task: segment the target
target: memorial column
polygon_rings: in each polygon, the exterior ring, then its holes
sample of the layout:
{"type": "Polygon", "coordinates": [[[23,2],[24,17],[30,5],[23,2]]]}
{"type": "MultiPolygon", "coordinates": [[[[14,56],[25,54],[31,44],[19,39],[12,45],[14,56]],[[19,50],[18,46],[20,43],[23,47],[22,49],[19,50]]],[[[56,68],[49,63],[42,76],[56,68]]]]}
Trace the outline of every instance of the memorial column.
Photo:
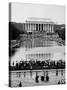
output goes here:
{"type": "Polygon", "coordinates": [[[44,23],[43,25],[43,32],[44,30],[44,23]]]}
{"type": "Polygon", "coordinates": [[[52,25],[52,34],[54,31],[54,25],[52,25]]]}
{"type": "Polygon", "coordinates": [[[39,30],[39,23],[38,25],[38,32],[39,30]]]}
{"type": "Polygon", "coordinates": [[[46,23],[45,25],[45,33],[46,31],[46,23]]]}
{"type": "Polygon", "coordinates": [[[47,23],[47,32],[49,32],[49,28],[48,30],[49,27],[47,23]]]}
{"type": "Polygon", "coordinates": [[[52,32],[52,29],[51,31],[52,28],[51,29],[52,26],[50,23],[50,32],[52,32]]]}

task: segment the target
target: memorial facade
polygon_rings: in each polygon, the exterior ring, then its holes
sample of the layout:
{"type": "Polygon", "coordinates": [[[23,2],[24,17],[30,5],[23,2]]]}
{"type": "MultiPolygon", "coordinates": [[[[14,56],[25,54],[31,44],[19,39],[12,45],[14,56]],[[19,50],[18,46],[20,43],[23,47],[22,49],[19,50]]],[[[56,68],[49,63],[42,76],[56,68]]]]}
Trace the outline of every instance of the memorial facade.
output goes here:
{"type": "Polygon", "coordinates": [[[43,31],[47,33],[54,33],[54,22],[49,19],[39,18],[28,18],[30,19],[25,21],[27,22],[23,23],[23,30],[30,32],[39,31],[43,31]]]}

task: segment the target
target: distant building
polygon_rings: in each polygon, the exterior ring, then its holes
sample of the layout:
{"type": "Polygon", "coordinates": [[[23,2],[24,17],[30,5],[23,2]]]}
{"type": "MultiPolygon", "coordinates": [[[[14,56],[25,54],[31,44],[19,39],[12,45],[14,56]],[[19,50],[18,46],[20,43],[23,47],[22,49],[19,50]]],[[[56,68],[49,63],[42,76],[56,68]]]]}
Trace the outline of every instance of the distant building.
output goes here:
{"type": "Polygon", "coordinates": [[[28,21],[27,19],[25,23],[23,23],[23,30],[27,31],[28,32],[34,32],[39,31],[43,31],[47,33],[54,33],[54,22],[49,19],[39,18],[29,18],[28,21]]]}

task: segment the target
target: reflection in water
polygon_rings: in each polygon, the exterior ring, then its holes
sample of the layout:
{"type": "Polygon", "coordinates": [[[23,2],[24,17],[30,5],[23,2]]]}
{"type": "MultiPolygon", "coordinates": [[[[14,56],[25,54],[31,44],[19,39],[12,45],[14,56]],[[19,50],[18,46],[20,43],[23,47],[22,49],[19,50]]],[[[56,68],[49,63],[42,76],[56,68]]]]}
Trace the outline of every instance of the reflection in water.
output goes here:
{"type": "Polygon", "coordinates": [[[13,87],[15,87],[19,85],[20,86],[27,86],[40,85],[50,85],[61,84],[65,84],[65,70],[63,69],[64,70],[58,69],[60,70],[56,70],[50,69],[52,70],[37,71],[28,71],[30,72],[21,71],[17,73],[18,72],[11,72],[11,78],[12,76],[11,81],[12,88],[13,87]],[[59,74],[56,74],[57,73],[59,74]],[[63,74],[62,75],[62,73],[63,73],[63,74]]]}
{"type": "Polygon", "coordinates": [[[39,52],[44,53],[53,53],[53,57],[50,59],[53,60],[57,61],[63,59],[61,60],[65,60],[65,54],[64,56],[65,47],[59,46],[56,46],[52,47],[42,47],[44,48],[40,47],[36,48],[28,49],[21,47],[14,50],[16,51],[14,55],[14,56],[11,57],[11,65],[12,65],[13,61],[15,65],[17,60],[17,62],[23,61],[26,61],[26,54],[33,54],[34,53],[35,54],[39,52]]]}

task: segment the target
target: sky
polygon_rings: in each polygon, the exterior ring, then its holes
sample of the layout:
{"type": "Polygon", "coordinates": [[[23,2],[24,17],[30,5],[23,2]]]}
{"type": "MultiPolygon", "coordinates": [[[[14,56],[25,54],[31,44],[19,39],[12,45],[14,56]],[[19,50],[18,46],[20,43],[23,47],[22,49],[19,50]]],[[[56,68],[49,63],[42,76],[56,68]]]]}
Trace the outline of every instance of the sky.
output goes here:
{"type": "Polygon", "coordinates": [[[53,21],[58,24],[65,24],[65,6],[50,5],[38,4],[32,4],[22,3],[15,2],[11,3],[11,21],[14,22],[20,22],[21,23],[26,21],[29,17],[42,18],[49,18],[53,21]]]}

